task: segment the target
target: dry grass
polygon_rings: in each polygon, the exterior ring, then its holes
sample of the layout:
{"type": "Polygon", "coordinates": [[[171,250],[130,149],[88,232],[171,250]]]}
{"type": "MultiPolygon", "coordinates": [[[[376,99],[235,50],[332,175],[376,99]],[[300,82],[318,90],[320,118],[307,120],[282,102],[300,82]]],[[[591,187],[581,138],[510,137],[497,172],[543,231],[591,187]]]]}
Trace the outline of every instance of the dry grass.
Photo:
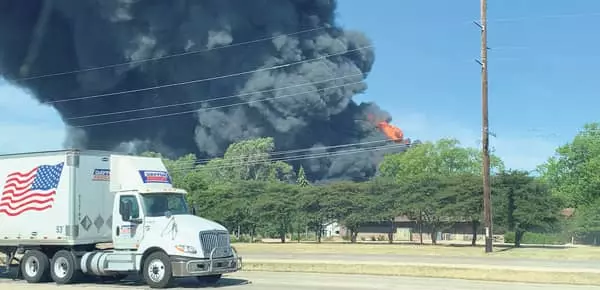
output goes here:
{"type": "Polygon", "coordinates": [[[441,278],[449,278],[475,280],[534,283],[559,284],[600,285],[600,275],[593,273],[544,272],[540,271],[531,271],[499,269],[448,268],[450,267],[385,265],[355,264],[313,263],[258,262],[245,262],[243,266],[244,271],[294,272],[351,274],[384,275],[441,278]]]}
{"type": "Polygon", "coordinates": [[[385,254],[412,255],[435,256],[463,257],[466,256],[474,257],[479,256],[484,256],[504,258],[525,258],[559,260],[593,260],[600,259],[600,248],[590,247],[566,248],[522,248],[516,249],[502,248],[496,247],[494,253],[485,255],[483,247],[454,246],[411,245],[401,244],[359,244],[337,243],[324,243],[320,244],[312,243],[296,243],[292,242],[287,244],[265,243],[257,243],[253,244],[245,243],[239,243],[233,244],[242,255],[247,254],[267,254],[271,253],[294,254],[385,254]]]}

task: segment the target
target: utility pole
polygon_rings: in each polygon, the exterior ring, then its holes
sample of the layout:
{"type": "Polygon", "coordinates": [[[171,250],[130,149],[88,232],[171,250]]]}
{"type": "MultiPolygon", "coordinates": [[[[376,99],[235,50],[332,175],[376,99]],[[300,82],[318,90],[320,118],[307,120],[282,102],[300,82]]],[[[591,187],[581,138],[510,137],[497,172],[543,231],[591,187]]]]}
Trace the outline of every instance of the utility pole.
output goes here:
{"type": "Polygon", "coordinates": [[[488,59],[487,54],[488,50],[487,43],[487,0],[481,0],[481,51],[482,73],[482,132],[483,176],[484,210],[485,234],[486,232],[485,243],[485,252],[489,253],[493,251],[493,237],[492,224],[491,201],[490,170],[489,141],[488,105],[488,59]]]}
{"type": "Polygon", "coordinates": [[[487,54],[488,50],[487,41],[487,0],[480,0],[481,8],[481,18],[480,23],[475,23],[481,28],[481,60],[479,61],[482,71],[481,73],[482,79],[482,156],[483,191],[485,238],[485,252],[489,253],[493,252],[493,234],[492,227],[491,196],[490,173],[489,139],[488,106],[488,59],[487,54]]]}

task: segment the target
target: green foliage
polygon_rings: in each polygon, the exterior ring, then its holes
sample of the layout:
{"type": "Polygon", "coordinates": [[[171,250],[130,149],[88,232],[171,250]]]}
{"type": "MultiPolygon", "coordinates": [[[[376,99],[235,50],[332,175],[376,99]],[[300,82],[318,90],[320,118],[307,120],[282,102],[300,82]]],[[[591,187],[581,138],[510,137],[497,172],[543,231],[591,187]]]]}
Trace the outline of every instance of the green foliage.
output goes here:
{"type": "Polygon", "coordinates": [[[351,241],[356,243],[356,239],[360,226],[366,223],[376,221],[373,212],[373,196],[366,194],[366,187],[364,183],[346,182],[333,183],[325,189],[329,196],[335,196],[336,206],[331,208],[332,217],[341,222],[350,231],[351,241]]]}
{"type": "Polygon", "coordinates": [[[442,193],[445,199],[446,205],[443,210],[446,216],[453,216],[460,220],[466,220],[479,222],[482,220],[483,206],[483,184],[481,176],[470,173],[453,176],[455,177],[446,177],[444,180],[444,187],[442,193]]]}
{"type": "Polygon", "coordinates": [[[310,184],[305,174],[304,168],[301,166],[299,170],[298,175],[296,182],[299,186],[304,187],[309,185],[310,184]]]}
{"type": "Polygon", "coordinates": [[[256,208],[259,213],[259,217],[265,227],[271,227],[272,231],[276,232],[281,241],[285,243],[286,236],[290,229],[295,205],[294,200],[298,193],[298,188],[292,185],[283,183],[268,183],[264,189],[265,193],[260,195],[256,202],[256,208]]]}
{"type": "Polygon", "coordinates": [[[251,180],[260,181],[273,181],[277,180],[284,181],[288,181],[293,180],[294,174],[292,166],[284,162],[271,160],[271,154],[275,148],[274,142],[273,138],[260,138],[247,140],[231,144],[226,151],[223,158],[216,158],[211,160],[200,168],[210,180],[219,181],[251,180]]]}
{"type": "MultiPolygon", "coordinates": [[[[521,241],[522,244],[529,244],[552,245],[562,245],[566,244],[570,242],[570,237],[562,233],[540,233],[528,232],[523,235],[521,241]]],[[[515,232],[506,232],[504,235],[504,241],[507,243],[515,243],[515,232]]]]}
{"type": "MultiPolygon", "coordinates": [[[[401,154],[396,154],[388,155],[380,165],[380,172],[382,176],[391,177],[401,180],[410,177],[426,175],[446,176],[465,173],[478,174],[482,173],[481,160],[481,155],[477,149],[460,147],[460,142],[455,139],[442,139],[434,143],[432,142],[426,142],[418,145],[401,154]]],[[[498,157],[491,156],[492,169],[503,169],[503,164],[498,157]]]]}
{"type": "Polygon", "coordinates": [[[498,198],[494,199],[496,211],[494,213],[496,221],[505,225],[507,229],[516,233],[515,242],[515,246],[520,246],[522,236],[526,232],[537,230],[551,230],[559,221],[559,214],[561,209],[559,200],[552,195],[547,185],[531,176],[528,172],[520,171],[503,172],[496,177],[494,185],[494,195],[498,198]]]}
{"type": "Polygon", "coordinates": [[[566,201],[568,206],[577,207],[581,205],[588,205],[592,203],[600,197],[600,123],[586,124],[581,132],[577,134],[572,142],[560,147],[556,151],[556,155],[550,158],[547,163],[540,166],[539,169],[544,180],[548,182],[553,189],[553,193],[562,198],[566,201]]]}
{"type": "Polygon", "coordinates": [[[591,123],[585,125],[572,141],[558,148],[555,155],[549,158],[547,162],[538,167],[541,179],[549,185],[551,192],[563,202],[563,207],[575,208],[575,215],[567,224],[564,230],[573,234],[583,242],[597,244],[600,239],[600,214],[597,209],[600,204],[600,123],[591,123]]]}
{"type": "MultiPolygon", "coordinates": [[[[404,215],[416,220],[420,227],[429,229],[435,244],[435,233],[456,222],[471,222],[474,235],[479,232],[483,207],[483,192],[481,174],[481,155],[479,149],[462,147],[456,139],[444,139],[414,146],[405,153],[387,155],[379,167],[379,175],[366,182],[339,181],[326,184],[310,184],[302,167],[297,168],[297,175],[290,164],[273,160],[274,143],[272,138],[259,138],[231,144],[222,158],[213,159],[201,165],[194,155],[187,155],[175,160],[169,160],[156,153],[148,152],[143,155],[163,158],[176,186],[189,191],[188,199],[197,210],[197,214],[220,223],[230,229],[233,241],[254,241],[259,237],[277,238],[284,242],[291,238],[298,241],[308,238],[320,241],[326,225],[335,222],[342,224],[348,233],[347,239],[356,243],[363,224],[372,223],[389,226],[388,236],[382,235],[360,238],[367,240],[389,240],[396,230],[393,222],[396,217],[404,215]]],[[[494,228],[515,232],[513,241],[517,244],[542,238],[533,232],[572,232],[582,237],[600,236],[600,214],[594,209],[600,207],[600,202],[582,203],[574,218],[567,223],[558,216],[563,204],[557,196],[567,196],[567,191],[573,200],[595,194],[592,189],[574,182],[576,175],[564,175],[581,169],[573,164],[588,164],[586,168],[592,168],[593,148],[587,148],[588,153],[552,159],[543,167],[543,178],[536,178],[525,172],[505,171],[501,160],[492,155],[494,228]],[[561,187],[557,184],[566,180],[577,185],[579,190],[589,190],[586,194],[573,198],[574,187],[561,187]]],[[[544,236],[548,243],[565,240],[551,234],[544,236]]]]}

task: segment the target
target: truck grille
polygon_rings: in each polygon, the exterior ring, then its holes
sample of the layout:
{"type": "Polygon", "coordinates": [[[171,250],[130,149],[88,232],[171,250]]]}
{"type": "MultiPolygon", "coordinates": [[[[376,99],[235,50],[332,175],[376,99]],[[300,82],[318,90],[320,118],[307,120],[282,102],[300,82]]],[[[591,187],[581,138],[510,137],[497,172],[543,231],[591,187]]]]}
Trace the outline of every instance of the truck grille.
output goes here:
{"type": "Polygon", "coordinates": [[[228,232],[210,231],[200,232],[200,240],[203,252],[205,257],[208,258],[210,257],[210,253],[216,248],[212,258],[219,258],[228,257],[233,254],[230,245],[230,238],[228,232]]]}

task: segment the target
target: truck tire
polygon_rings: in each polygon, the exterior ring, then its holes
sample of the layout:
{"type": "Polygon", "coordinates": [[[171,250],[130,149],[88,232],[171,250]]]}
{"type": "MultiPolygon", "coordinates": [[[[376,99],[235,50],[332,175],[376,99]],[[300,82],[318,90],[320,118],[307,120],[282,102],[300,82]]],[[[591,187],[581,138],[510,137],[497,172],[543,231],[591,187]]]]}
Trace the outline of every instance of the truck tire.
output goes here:
{"type": "Polygon", "coordinates": [[[20,268],[23,278],[29,283],[35,283],[48,282],[50,279],[50,264],[48,256],[42,252],[38,250],[30,250],[25,253],[20,262],[20,268]]]}
{"type": "Polygon", "coordinates": [[[197,276],[197,280],[202,283],[204,284],[213,285],[217,283],[221,279],[222,275],[223,274],[217,274],[215,275],[201,276],[197,276]]]}
{"type": "Polygon", "coordinates": [[[174,279],[172,275],[172,267],[169,256],[163,252],[154,252],[147,257],[144,264],[143,271],[143,276],[146,283],[151,288],[167,288],[171,286],[174,279]]]}
{"type": "Polygon", "coordinates": [[[77,260],[74,254],[69,251],[61,250],[56,253],[53,257],[50,264],[50,273],[53,281],[54,281],[58,284],[69,284],[77,281],[81,276],[81,271],[77,269],[77,260]]]}

